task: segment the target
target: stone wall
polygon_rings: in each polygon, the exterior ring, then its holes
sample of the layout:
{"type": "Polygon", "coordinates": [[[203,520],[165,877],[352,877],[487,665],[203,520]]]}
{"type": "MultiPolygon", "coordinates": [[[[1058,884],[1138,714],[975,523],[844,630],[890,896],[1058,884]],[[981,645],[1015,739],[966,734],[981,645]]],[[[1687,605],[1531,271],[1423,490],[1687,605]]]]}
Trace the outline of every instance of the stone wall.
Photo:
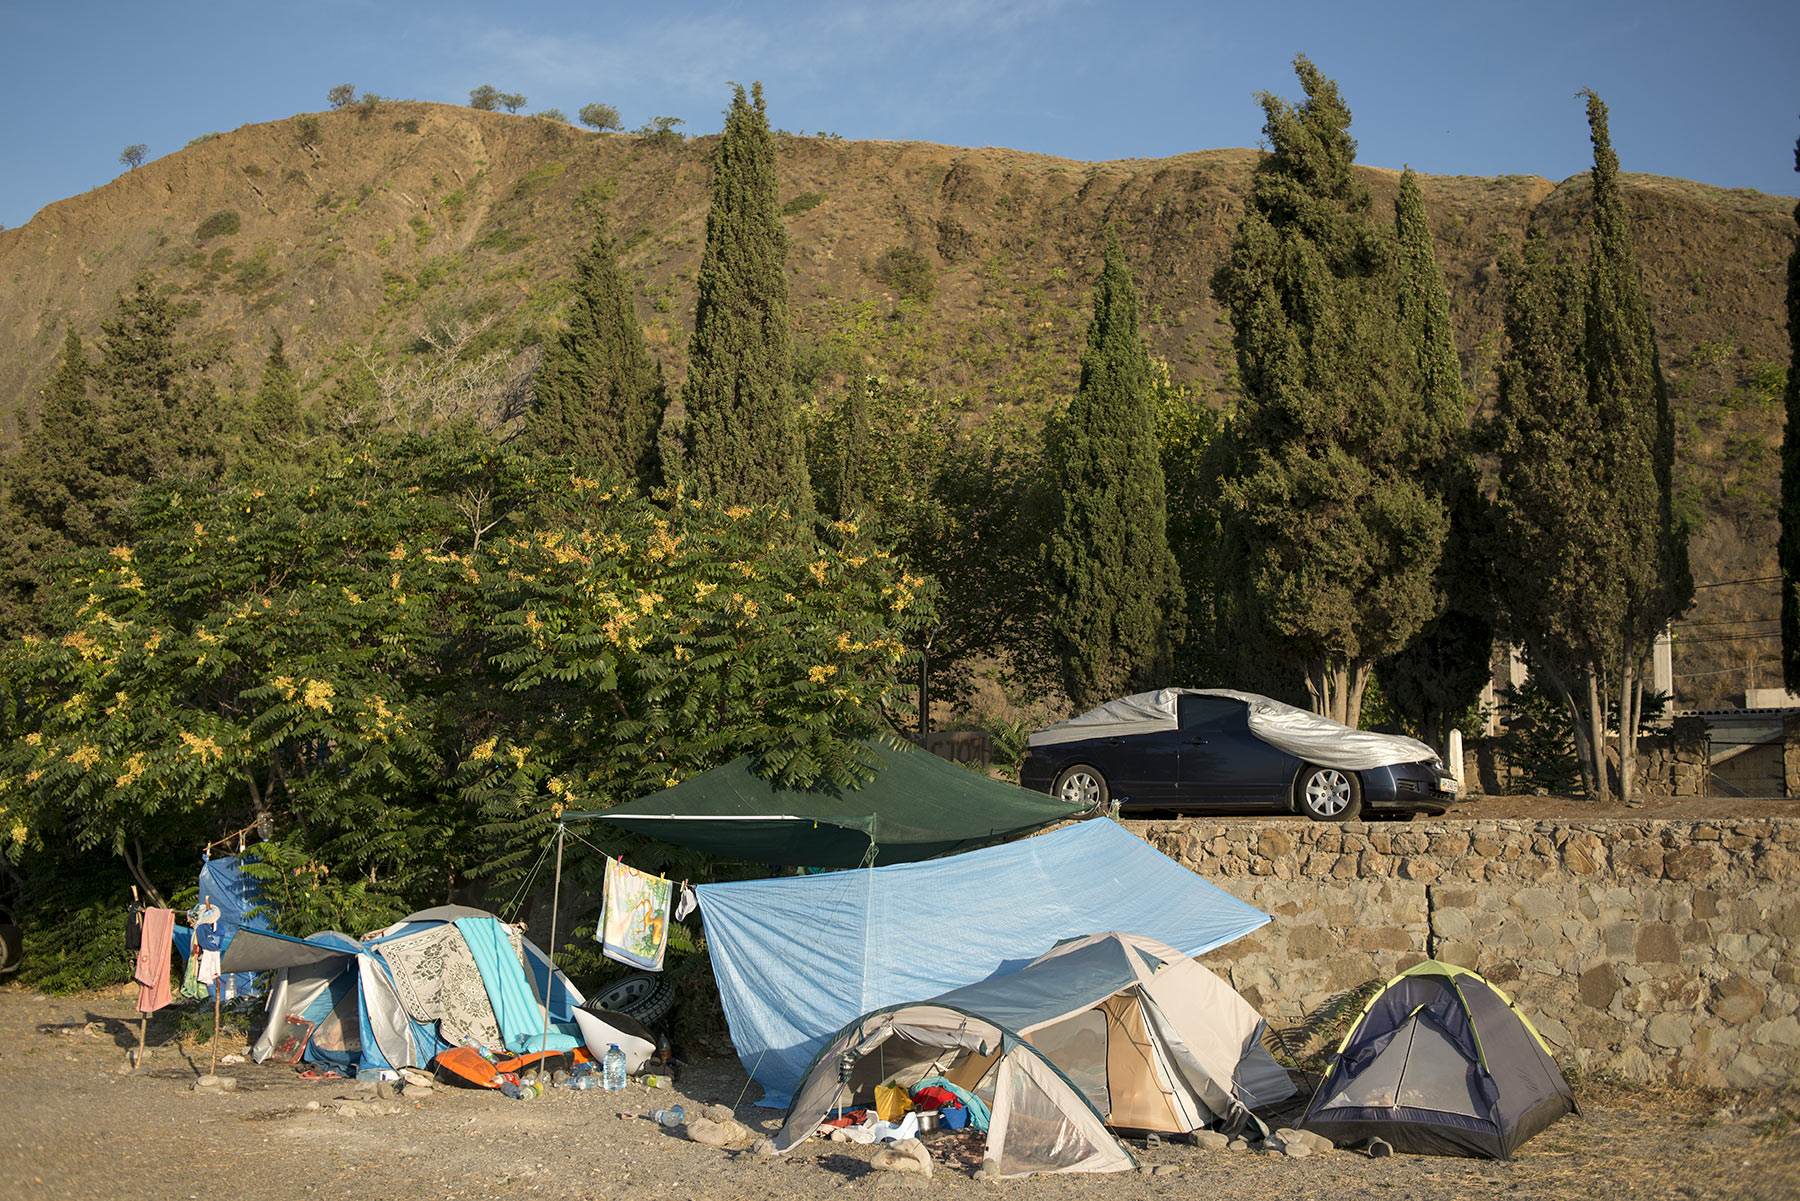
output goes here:
{"type": "Polygon", "coordinates": [[[1203,958],[1277,1026],[1294,1026],[1341,992],[1433,956],[1476,969],[1520,1003],[1565,1067],[1644,1081],[1662,1079],[1741,1087],[1800,1087],[1800,899],[1792,889],[1800,863],[1800,818],[1733,822],[1657,821],[1568,822],[1486,821],[1321,824],[1285,820],[1230,824],[1208,820],[1132,824],[1146,841],[1241,899],[1273,915],[1275,922],[1203,958]]]}

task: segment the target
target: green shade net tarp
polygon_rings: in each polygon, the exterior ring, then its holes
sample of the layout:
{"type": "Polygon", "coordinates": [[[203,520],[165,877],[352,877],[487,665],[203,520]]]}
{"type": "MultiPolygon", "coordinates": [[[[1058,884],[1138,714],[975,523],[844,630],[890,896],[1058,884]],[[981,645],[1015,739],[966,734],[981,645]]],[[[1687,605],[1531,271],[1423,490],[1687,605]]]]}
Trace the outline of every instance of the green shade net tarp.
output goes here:
{"type": "Polygon", "coordinates": [[[1082,815],[1082,808],[982,776],[917,748],[867,743],[885,765],[873,780],[856,789],[780,787],[758,776],[748,755],[659,792],[606,810],[563,814],[565,822],[599,820],[667,842],[743,861],[780,866],[842,868],[909,862],[965,851],[1082,815]]]}

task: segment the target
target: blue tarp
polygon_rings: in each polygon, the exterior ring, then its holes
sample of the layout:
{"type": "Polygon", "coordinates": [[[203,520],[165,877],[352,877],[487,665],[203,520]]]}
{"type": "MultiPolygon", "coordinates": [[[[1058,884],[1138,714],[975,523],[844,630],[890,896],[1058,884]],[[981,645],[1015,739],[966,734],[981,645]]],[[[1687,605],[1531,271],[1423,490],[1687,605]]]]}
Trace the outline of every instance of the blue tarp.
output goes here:
{"type": "Polygon", "coordinates": [[[921,1000],[1024,966],[1065,938],[1116,930],[1154,938],[1195,957],[1268,923],[1269,916],[1226,894],[1107,819],[1097,819],[1017,842],[937,860],[806,876],[700,886],[698,892],[712,961],[734,1044],[747,1071],[766,1090],[761,1105],[784,1107],[815,1053],[840,1027],[877,1007],[921,1000]]]}
{"type": "MultiPolygon", "coordinates": [[[[217,926],[220,939],[218,946],[209,946],[203,939],[201,948],[223,950],[241,925],[267,925],[270,917],[266,914],[258,924],[249,922],[247,914],[260,903],[258,881],[241,871],[242,858],[232,856],[206,860],[201,870],[198,882],[199,899],[203,903],[209,898],[222,912],[217,926]]],[[[231,977],[233,988],[225,993],[226,997],[255,994],[255,973],[238,973],[231,977]]]]}

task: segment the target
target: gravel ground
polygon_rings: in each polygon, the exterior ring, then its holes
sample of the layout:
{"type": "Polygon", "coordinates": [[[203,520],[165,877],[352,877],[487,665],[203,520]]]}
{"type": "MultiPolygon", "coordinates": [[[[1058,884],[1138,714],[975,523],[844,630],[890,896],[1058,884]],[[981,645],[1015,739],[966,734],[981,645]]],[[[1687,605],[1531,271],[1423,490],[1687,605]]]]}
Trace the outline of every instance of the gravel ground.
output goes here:
{"type": "MultiPolygon", "coordinates": [[[[354,1090],[347,1082],[303,1081],[290,1066],[241,1064],[220,1069],[240,1082],[235,1093],[196,1095],[192,1083],[207,1067],[207,1047],[174,1041],[173,1010],[152,1021],[148,1062],[138,1072],[120,1072],[136,1034],[131,991],[53,999],[11,986],[0,993],[0,1198],[432,1198],[673,1198],[693,1201],[937,1193],[1125,1201],[1153,1197],[1229,1196],[1236,1201],[1379,1198],[1767,1198],[1800,1197],[1800,1095],[1580,1087],[1581,1114],[1553,1126],[1508,1163],[1403,1156],[1378,1160],[1343,1151],[1306,1158],[1131,1143],[1144,1169],[1136,1174],[1036,1178],[988,1184],[945,1164],[956,1135],[933,1135],[927,1143],[941,1159],[932,1179],[869,1168],[872,1148],[814,1141],[776,1162],[700,1145],[643,1120],[618,1116],[678,1100],[692,1112],[708,1102],[738,1103],[746,1078],[734,1060],[713,1060],[685,1067],[673,1093],[632,1083],[623,1094],[554,1090],[534,1102],[512,1102],[492,1092],[437,1087],[428,1099],[336,1107],[332,1101],[354,1090]]],[[[773,1130],[777,1114],[749,1103],[759,1092],[752,1085],[736,1116],[758,1131],[773,1130]]]]}

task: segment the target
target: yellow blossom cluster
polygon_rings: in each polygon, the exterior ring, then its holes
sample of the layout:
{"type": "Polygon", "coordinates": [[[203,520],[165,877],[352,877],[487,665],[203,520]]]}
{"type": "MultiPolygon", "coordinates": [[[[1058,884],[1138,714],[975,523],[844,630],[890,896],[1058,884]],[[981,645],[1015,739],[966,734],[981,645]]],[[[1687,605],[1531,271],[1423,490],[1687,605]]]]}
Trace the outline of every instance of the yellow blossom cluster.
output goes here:
{"type": "Polygon", "coordinates": [[[359,723],[364,732],[372,737],[384,739],[396,730],[405,728],[404,717],[393,712],[380,695],[371,695],[363,699],[363,710],[359,723]]]}
{"type": "Polygon", "coordinates": [[[68,754],[68,758],[71,762],[84,769],[90,769],[98,762],[99,756],[98,747],[90,744],[83,744],[68,754]]]}
{"type": "Polygon", "coordinates": [[[203,763],[210,759],[216,763],[221,763],[223,758],[223,750],[211,737],[203,738],[184,731],[179,733],[179,737],[184,746],[203,763]]]}
{"type": "Polygon", "coordinates": [[[659,519],[655,524],[655,528],[649,538],[645,553],[653,561],[659,561],[672,557],[679,548],[682,537],[669,533],[668,522],[659,519]]]}
{"type": "Polygon", "coordinates": [[[825,582],[826,574],[828,565],[826,561],[821,559],[810,564],[808,570],[818,584],[822,586],[825,582]]]}
{"type": "Polygon", "coordinates": [[[61,645],[78,653],[83,660],[91,660],[103,657],[106,650],[84,629],[76,629],[62,638],[61,645]]]}
{"type": "Polygon", "coordinates": [[[124,788],[136,782],[144,774],[145,766],[143,756],[140,752],[132,755],[126,762],[124,772],[115,779],[115,787],[124,788]]]}
{"type": "Polygon", "coordinates": [[[330,701],[334,695],[334,688],[329,682],[318,680],[308,680],[302,690],[301,701],[308,709],[329,713],[334,712],[330,701]]]}
{"type": "Polygon", "coordinates": [[[815,684],[823,683],[838,671],[837,665],[813,665],[808,672],[808,679],[815,684]]]}

